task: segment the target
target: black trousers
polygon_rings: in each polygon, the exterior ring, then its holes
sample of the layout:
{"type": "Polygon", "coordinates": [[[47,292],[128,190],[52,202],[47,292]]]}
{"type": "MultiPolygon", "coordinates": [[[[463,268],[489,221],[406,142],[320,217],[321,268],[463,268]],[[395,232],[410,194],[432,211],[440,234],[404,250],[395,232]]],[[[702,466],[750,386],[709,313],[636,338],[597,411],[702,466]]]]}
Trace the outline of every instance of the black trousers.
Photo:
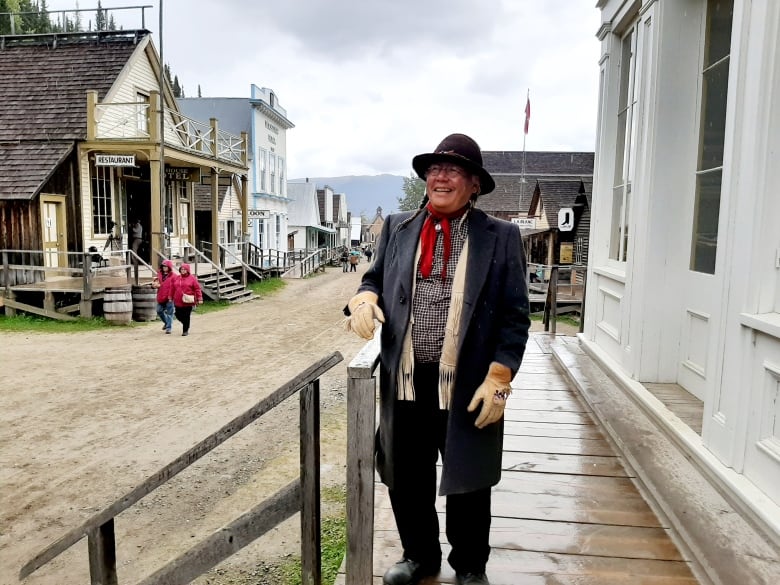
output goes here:
{"type": "MultiPolygon", "coordinates": [[[[405,557],[429,566],[439,566],[442,554],[439,538],[439,519],[436,509],[437,461],[439,453],[445,453],[448,411],[438,409],[438,363],[419,364],[415,365],[414,383],[417,396],[417,401],[397,401],[394,421],[395,450],[394,485],[389,494],[405,557]]],[[[490,552],[489,535],[491,520],[491,488],[473,492],[446,496],[446,536],[452,548],[448,560],[455,571],[462,573],[484,573],[490,552]]]]}
{"type": "Polygon", "coordinates": [[[193,307],[191,306],[185,306],[181,307],[175,307],[175,315],[176,319],[182,323],[183,328],[183,332],[188,332],[190,327],[191,314],[193,307]]]}

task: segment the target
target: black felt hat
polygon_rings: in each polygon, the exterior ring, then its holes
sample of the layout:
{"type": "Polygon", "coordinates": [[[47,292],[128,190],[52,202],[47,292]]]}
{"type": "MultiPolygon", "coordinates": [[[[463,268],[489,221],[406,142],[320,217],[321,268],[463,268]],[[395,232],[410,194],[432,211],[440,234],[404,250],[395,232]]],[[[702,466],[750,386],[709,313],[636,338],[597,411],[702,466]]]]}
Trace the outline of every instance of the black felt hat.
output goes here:
{"type": "Polygon", "coordinates": [[[429,167],[433,164],[443,162],[449,162],[458,165],[479,176],[480,184],[480,194],[486,194],[492,192],[495,188],[495,182],[489,173],[483,168],[481,151],[477,143],[467,135],[455,133],[448,136],[440,143],[432,153],[419,154],[413,158],[412,164],[413,168],[420,178],[425,180],[425,175],[429,167]]]}

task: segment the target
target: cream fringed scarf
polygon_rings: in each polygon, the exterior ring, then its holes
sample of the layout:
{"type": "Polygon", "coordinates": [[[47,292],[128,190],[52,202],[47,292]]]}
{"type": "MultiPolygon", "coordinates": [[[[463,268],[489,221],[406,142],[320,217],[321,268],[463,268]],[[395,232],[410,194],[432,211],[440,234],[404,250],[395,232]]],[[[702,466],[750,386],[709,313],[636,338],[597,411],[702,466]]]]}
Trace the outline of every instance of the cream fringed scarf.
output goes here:
{"type": "MultiPolygon", "coordinates": [[[[439,381],[438,385],[440,409],[449,410],[450,406],[457,365],[457,350],[461,328],[461,319],[466,278],[466,270],[468,258],[468,237],[460,254],[453,280],[451,297],[439,367],[439,381]]],[[[414,370],[414,359],[411,332],[413,326],[414,318],[413,313],[404,337],[398,374],[397,395],[398,400],[415,400],[415,392],[413,384],[414,370]]],[[[414,265],[416,267],[420,256],[420,245],[418,244],[414,265]]],[[[411,293],[414,295],[415,284],[411,293]]]]}

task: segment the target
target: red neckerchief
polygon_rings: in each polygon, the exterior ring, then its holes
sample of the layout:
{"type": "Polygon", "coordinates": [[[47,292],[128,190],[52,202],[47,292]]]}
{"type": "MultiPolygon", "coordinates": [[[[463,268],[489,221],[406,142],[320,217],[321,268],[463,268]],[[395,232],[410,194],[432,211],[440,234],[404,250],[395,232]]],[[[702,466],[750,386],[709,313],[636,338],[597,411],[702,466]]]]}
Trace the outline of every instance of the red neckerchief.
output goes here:
{"type": "Polygon", "coordinates": [[[427,278],[431,275],[434,259],[437,233],[436,224],[440,225],[444,236],[443,249],[443,265],[441,275],[442,280],[446,277],[447,265],[450,257],[451,237],[450,220],[458,218],[464,215],[470,206],[468,204],[462,208],[452,213],[447,214],[436,211],[429,202],[426,207],[429,214],[424,222],[421,233],[421,251],[420,270],[423,277],[427,278]]]}

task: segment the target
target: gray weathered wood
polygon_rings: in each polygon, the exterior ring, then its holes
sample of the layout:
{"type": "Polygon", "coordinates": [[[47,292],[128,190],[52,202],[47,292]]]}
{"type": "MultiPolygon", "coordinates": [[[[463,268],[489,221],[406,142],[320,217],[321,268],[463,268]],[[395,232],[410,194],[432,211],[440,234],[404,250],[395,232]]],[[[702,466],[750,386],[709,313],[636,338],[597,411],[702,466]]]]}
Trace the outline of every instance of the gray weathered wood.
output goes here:
{"type": "Polygon", "coordinates": [[[12,309],[19,310],[58,320],[69,321],[75,321],[76,318],[66,314],[62,314],[52,310],[44,309],[23,303],[9,298],[4,298],[4,305],[12,309]]]}
{"type": "Polygon", "coordinates": [[[118,585],[116,565],[116,557],[114,523],[113,518],[102,525],[88,532],[88,548],[91,585],[118,585]]]}
{"type": "Polygon", "coordinates": [[[301,388],[317,379],[324,373],[343,360],[342,354],[335,352],[319,360],[274,392],[206,438],[151,476],[147,480],[77,527],[71,530],[37,554],[23,566],[20,572],[20,579],[23,579],[80,540],[90,531],[104,524],[109,520],[128,508],[152,491],[176,475],[252,422],[291,396],[301,388]]]}
{"type": "Polygon", "coordinates": [[[223,561],[299,511],[301,504],[301,495],[300,482],[295,480],[267,499],[226,526],[211,535],[142,581],[137,585],[186,585],[203,573],[223,561]]]}
{"type": "Polygon", "coordinates": [[[347,482],[348,487],[346,512],[347,523],[346,585],[363,585],[372,582],[374,506],[374,439],[376,420],[376,381],[375,372],[379,357],[380,336],[378,331],[373,340],[367,343],[350,364],[347,392],[348,423],[347,482]]]}
{"type": "Polygon", "coordinates": [[[301,520],[301,559],[302,585],[321,585],[322,576],[321,569],[321,529],[320,488],[320,441],[319,380],[315,380],[302,390],[300,397],[300,472],[302,497],[301,520]]]}

